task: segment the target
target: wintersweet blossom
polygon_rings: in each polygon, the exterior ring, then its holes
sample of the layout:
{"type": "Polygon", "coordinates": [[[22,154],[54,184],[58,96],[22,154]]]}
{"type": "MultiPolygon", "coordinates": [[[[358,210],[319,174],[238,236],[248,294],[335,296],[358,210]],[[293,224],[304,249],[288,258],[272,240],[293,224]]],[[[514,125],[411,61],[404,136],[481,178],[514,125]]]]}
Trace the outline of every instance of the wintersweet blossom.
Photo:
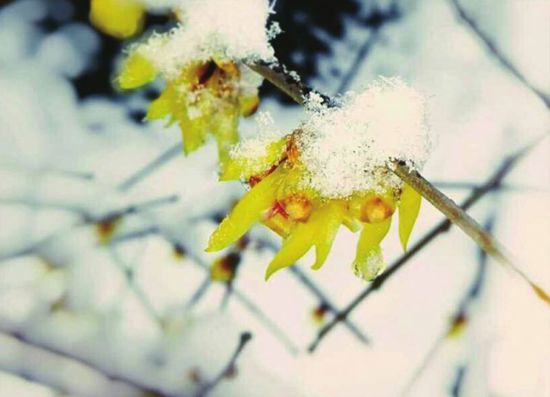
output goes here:
{"type": "Polygon", "coordinates": [[[258,88],[262,81],[260,77],[245,66],[245,62],[272,59],[273,51],[269,43],[270,34],[265,29],[268,13],[268,2],[261,0],[241,0],[227,7],[227,0],[187,0],[178,7],[175,13],[181,22],[178,26],[167,33],[151,35],[148,40],[131,46],[116,81],[121,89],[134,89],[152,82],[159,75],[167,82],[161,94],[150,106],[146,116],[147,121],[169,117],[170,123],[177,122],[182,132],[184,149],[188,154],[202,145],[211,133],[217,141],[222,167],[227,158],[228,148],[238,140],[237,126],[240,116],[248,116],[254,113],[259,103],[258,88]]]}
{"type": "Polygon", "coordinates": [[[380,244],[388,232],[395,212],[399,212],[399,237],[405,250],[420,209],[421,197],[414,189],[400,181],[390,170],[393,160],[404,160],[411,168],[420,168],[426,161],[432,142],[424,118],[424,101],[422,96],[398,79],[386,80],[371,85],[364,93],[343,98],[341,107],[334,109],[326,108],[317,97],[311,97],[308,102],[309,118],[294,132],[279,140],[258,139],[251,142],[242,142],[231,151],[229,164],[221,176],[222,180],[240,179],[246,182],[251,188],[221,223],[210,239],[207,251],[221,250],[236,241],[256,222],[260,222],[284,238],[282,247],[267,267],[266,279],[279,270],[293,264],[315,246],[316,260],[311,268],[319,269],[326,261],[338,229],[343,225],[353,232],[361,230],[353,267],[357,276],[370,281],[383,271],[384,265],[380,244]]]}
{"type": "Polygon", "coordinates": [[[142,28],[145,14],[145,9],[143,4],[138,0],[91,0],[90,11],[90,20],[98,29],[107,34],[122,39],[130,37],[140,32],[142,28]]]}

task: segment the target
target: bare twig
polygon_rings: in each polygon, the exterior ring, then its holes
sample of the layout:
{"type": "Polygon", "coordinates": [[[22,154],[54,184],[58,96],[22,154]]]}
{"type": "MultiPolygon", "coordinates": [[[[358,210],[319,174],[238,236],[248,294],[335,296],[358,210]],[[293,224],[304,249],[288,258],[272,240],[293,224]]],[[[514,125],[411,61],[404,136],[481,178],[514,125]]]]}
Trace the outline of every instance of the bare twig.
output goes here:
{"type": "Polygon", "coordinates": [[[457,369],[455,379],[451,388],[451,396],[454,397],[460,397],[462,393],[465,375],[466,375],[467,368],[464,364],[457,369]]]}
{"type": "MultiPolygon", "coordinates": [[[[320,330],[315,339],[309,346],[309,351],[313,352],[325,336],[341,321],[348,317],[351,312],[368,297],[371,293],[376,291],[416,254],[438,236],[449,229],[451,225],[450,221],[447,219],[435,226],[432,230],[427,233],[411,247],[400,257],[383,273],[370,284],[339,313],[333,320],[328,323],[320,330]]],[[[461,207],[466,210],[472,206],[491,191],[499,187],[502,181],[524,156],[535,147],[539,139],[505,159],[495,173],[482,185],[471,193],[467,199],[462,203],[461,207]]]]}
{"type": "Polygon", "coordinates": [[[238,344],[234,352],[226,365],[218,375],[211,381],[204,385],[201,389],[197,394],[196,397],[204,397],[214,388],[225,378],[235,370],[237,360],[243,351],[246,345],[250,342],[252,338],[252,334],[249,332],[243,332],[240,336],[238,344]]]}
{"type": "MultiPolygon", "coordinates": [[[[13,376],[21,379],[27,382],[41,386],[47,388],[54,393],[54,396],[69,396],[68,391],[58,385],[53,381],[49,379],[44,379],[43,377],[39,377],[26,371],[21,370],[20,368],[16,369],[10,368],[4,365],[0,365],[0,373],[9,374],[13,376]]],[[[71,393],[71,397],[77,397],[75,394],[71,393]]],[[[2,390],[0,388],[0,393],[2,390]]]]}
{"type": "MultiPolygon", "coordinates": [[[[403,397],[409,394],[417,380],[421,377],[424,372],[433,358],[437,353],[448,338],[452,336],[458,336],[469,321],[469,314],[472,303],[478,299],[486,275],[487,261],[487,254],[482,250],[480,250],[477,271],[469,287],[451,317],[451,320],[448,326],[444,331],[436,340],[405,386],[401,395],[403,397]]],[[[493,213],[485,225],[488,231],[492,231],[494,226],[495,214],[493,213]]]]}
{"type": "Polygon", "coordinates": [[[480,28],[477,23],[466,11],[460,4],[459,0],[449,0],[458,16],[470,29],[500,64],[526,87],[541,99],[549,110],[550,108],[550,97],[545,93],[531,84],[526,78],[512,63],[502,52],[490,37],[482,30],[480,28]]]}
{"type": "Polygon", "coordinates": [[[37,241],[32,243],[28,246],[5,254],[0,254],[0,261],[2,261],[21,256],[30,254],[38,250],[62,236],[66,233],[71,231],[78,227],[97,223],[108,222],[132,214],[137,214],[157,206],[174,203],[178,200],[178,196],[173,195],[146,201],[141,203],[133,204],[115,210],[111,210],[103,214],[97,215],[87,214],[82,215],[82,219],[37,241]]]}
{"type": "Polygon", "coordinates": [[[29,173],[57,175],[72,178],[86,180],[93,180],[95,177],[94,173],[75,170],[70,170],[51,167],[32,168],[25,165],[21,165],[10,163],[0,163],[0,168],[7,168],[29,173]]]}
{"type": "Polygon", "coordinates": [[[142,392],[144,396],[151,397],[160,397],[166,395],[162,390],[157,390],[150,386],[142,383],[138,380],[131,379],[123,375],[119,374],[115,375],[108,373],[103,369],[92,362],[69,353],[69,350],[61,350],[41,342],[31,339],[24,334],[19,332],[1,329],[0,330],[0,334],[13,338],[23,344],[49,353],[59,357],[67,359],[80,364],[101,375],[110,381],[123,383],[142,392]]]}
{"type": "Polygon", "coordinates": [[[154,171],[181,153],[181,143],[178,143],[172,146],[162,153],[157,157],[150,162],[145,165],[137,171],[122,182],[117,188],[121,191],[126,191],[128,190],[146,178],[154,171]]]}
{"type": "MultiPolygon", "coordinates": [[[[322,290],[297,266],[291,266],[287,268],[293,276],[307,289],[319,300],[321,305],[328,310],[331,314],[336,315],[338,314],[338,310],[334,304],[322,290]]],[[[362,332],[353,322],[346,318],[344,321],[345,326],[362,342],[366,344],[370,343],[369,337],[362,332]]],[[[277,251],[279,249],[270,240],[262,240],[260,245],[268,247],[273,251],[277,251]]]]}

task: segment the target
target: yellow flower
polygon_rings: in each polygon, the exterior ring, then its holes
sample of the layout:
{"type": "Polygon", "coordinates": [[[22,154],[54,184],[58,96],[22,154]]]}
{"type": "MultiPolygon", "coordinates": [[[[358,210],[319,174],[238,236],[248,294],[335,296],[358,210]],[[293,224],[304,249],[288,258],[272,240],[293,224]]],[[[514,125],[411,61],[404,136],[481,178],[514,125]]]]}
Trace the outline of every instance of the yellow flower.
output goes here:
{"type": "Polygon", "coordinates": [[[264,155],[252,160],[244,156],[232,155],[222,179],[245,179],[251,187],[211,236],[207,251],[218,251],[237,241],[254,223],[261,222],[285,239],[280,250],[271,261],[266,271],[266,280],[278,270],[292,265],[313,247],[317,258],[311,268],[319,270],[327,258],[338,230],[342,224],[353,232],[361,230],[353,267],[355,274],[364,279],[372,281],[384,268],[380,244],[388,232],[395,209],[399,211],[399,235],[404,251],[419,211],[422,197],[407,185],[392,189],[381,180],[381,188],[376,191],[359,191],[348,197],[342,198],[325,197],[307,185],[307,171],[300,159],[300,151],[295,142],[295,136],[291,135],[280,141],[267,145],[264,155]]]}
{"type": "MultiPolygon", "coordinates": [[[[222,168],[227,159],[229,147],[238,141],[238,126],[239,116],[251,116],[258,107],[259,99],[256,93],[249,95],[240,87],[241,68],[236,62],[213,59],[203,62],[193,62],[182,68],[176,78],[168,80],[164,89],[158,98],[151,103],[146,115],[146,120],[155,120],[169,117],[169,125],[175,122],[179,124],[183,140],[183,147],[186,154],[196,150],[204,144],[210,133],[216,139],[222,168]]],[[[126,59],[117,78],[118,86],[122,89],[134,89],[153,81],[158,73],[152,62],[134,50],[126,59]]]]}
{"type": "Polygon", "coordinates": [[[105,33],[120,39],[124,39],[132,36],[141,31],[145,13],[143,6],[136,0],[91,0],[90,21],[100,30],[105,33]]]}

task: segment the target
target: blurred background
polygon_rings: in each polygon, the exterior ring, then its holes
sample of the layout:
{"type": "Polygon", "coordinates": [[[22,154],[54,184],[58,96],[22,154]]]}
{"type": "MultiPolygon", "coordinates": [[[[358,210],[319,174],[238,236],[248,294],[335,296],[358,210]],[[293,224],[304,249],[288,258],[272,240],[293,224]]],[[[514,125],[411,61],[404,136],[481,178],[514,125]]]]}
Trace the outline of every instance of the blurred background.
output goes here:
{"type": "MultiPolygon", "coordinates": [[[[394,231],[383,244],[390,273],[370,285],[354,277],[351,267],[357,237],[342,228],[326,266],[318,273],[307,268],[311,258],[264,283],[263,273],[280,240],[259,226],[226,253],[203,253],[209,235],[245,189],[238,183],[218,183],[214,143],[184,158],[178,128],[142,122],[147,103],[159,93],[160,84],[133,93],[117,93],[111,82],[125,44],[96,31],[88,22],[88,0],[4,0],[0,2],[0,396],[224,396],[431,396],[550,397],[550,311],[517,277],[485,257],[463,233],[442,223],[443,217],[425,202],[411,241],[412,254],[403,257],[394,231]]],[[[476,199],[470,213],[501,240],[529,276],[550,290],[550,142],[537,139],[550,131],[550,0],[278,0],[273,17],[284,31],[273,43],[278,57],[310,84],[329,94],[361,89],[378,76],[400,76],[429,97],[429,123],[439,137],[437,147],[423,174],[458,202],[476,199]]],[[[260,111],[270,111],[279,129],[292,130],[304,113],[264,82],[260,111]]],[[[168,14],[149,14],[144,29],[164,29],[174,22],[168,14]]],[[[241,135],[252,136],[257,128],[253,120],[242,120],[241,135]]]]}

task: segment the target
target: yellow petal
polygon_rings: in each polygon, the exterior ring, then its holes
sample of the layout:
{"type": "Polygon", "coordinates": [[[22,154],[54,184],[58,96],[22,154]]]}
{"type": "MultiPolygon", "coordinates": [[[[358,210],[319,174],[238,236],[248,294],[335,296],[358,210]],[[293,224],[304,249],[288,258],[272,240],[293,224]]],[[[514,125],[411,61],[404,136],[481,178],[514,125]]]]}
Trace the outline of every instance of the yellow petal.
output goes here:
{"type": "Polygon", "coordinates": [[[316,237],[316,260],[311,269],[317,270],[320,269],[326,260],[330,252],[333,242],[338,230],[344,219],[345,213],[345,209],[342,203],[334,202],[329,203],[321,210],[325,212],[322,216],[324,219],[323,223],[317,232],[316,237]]]}
{"type": "Polygon", "coordinates": [[[229,160],[229,151],[231,146],[237,142],[239,138],[238,131],[238,120],[239,122],[238,114],[232,111],[226,111],[219,114],[213,119],[212,132],[216,140],[218,151],[218,158],[220,163],[220,167],[222,170],[226,167],[229,160]]]}
{"type": "Polygon", "coordinates": [[[171,114],[175,105],[175,89],[172,84],[168,84],[159,97],[152,102],[149,107],[146,116],[146,120],[156,120],[161,119],[171,114]]]}
{"type": "Polygon", "coordinates": [[[369,281],[376,277],[384,268],[384,264],[380,247],[381,242],[388,232],[391,224],[391,217],[381,222],[372,224],[365,223],[358,242],[357,250],[355,259],[353,263],[353,267],[355,274],[364,279],[369,281]]]}
{"type": "Polygon", "coordinates": [[[409,238],[419,213],[421,204],[421,195],[408,185],[404,184],[403,190],[401,194],[399,206],[399,236],[404,251],[406,251],[409,238]]]}
{"type": "Polygon", "coordinates": [[[313,235],[318,224],[313,217],[306,223],[299,223],[291,232],[288,238],[284,240],[282,247],[270,263],[266,271],[265,279],[268,280],[272,274],[279,270],[292,265],[300,258],[305,255],[315,242],[313,235]]]}
{"type": "Polygon", "coordinates": [[[286,138],[267,144],[265,156],[250,158],[242,156],[241,157],[235,156],[230,159],[223,170],[220,176],[220,180],[224,181],[228,180],[247,179],[254,175],[262,173],[266,171],[280,160],[283,154],[286,143],[286,138]]]}
{"type": "Polygon", "coordinates": [[[207,138],[208,126],[206,119],[202,117],[198,117],[190,120],[185,111],[178,115],[179,124],[182,135],[184,153],[188,154],[203,146],[207,138]]]}
{"type": "Polygon", "coordinates": [[[116,82],[121,89],[134,89],[151,82],[155,79],[157,73],[150,61],[137,52],[133,52],[124,61],[120,72],[116,80],[116,82]]]}
{"type": "Polygon", "coordinates": [[[137,0],[91,0],[90,20],[98,29],[110,35],[120,39],[127,38],[139,32],[142,28],[144,16],[144,9],[137,0]]]}
{"type": "Polygon", "coordinates": [[[243,197],[237,204],[230,213],[221,223],[210,238],[209,244],[206,250],[207,252],[218,251],[228,246],[236,241],[245,234],[248,229],[255,223],[259,221],[263,211],[267,209],[273,204],[278,183],[281,176],[280,172],[276,170],[261,181],[248,192],[243,197]]]}

